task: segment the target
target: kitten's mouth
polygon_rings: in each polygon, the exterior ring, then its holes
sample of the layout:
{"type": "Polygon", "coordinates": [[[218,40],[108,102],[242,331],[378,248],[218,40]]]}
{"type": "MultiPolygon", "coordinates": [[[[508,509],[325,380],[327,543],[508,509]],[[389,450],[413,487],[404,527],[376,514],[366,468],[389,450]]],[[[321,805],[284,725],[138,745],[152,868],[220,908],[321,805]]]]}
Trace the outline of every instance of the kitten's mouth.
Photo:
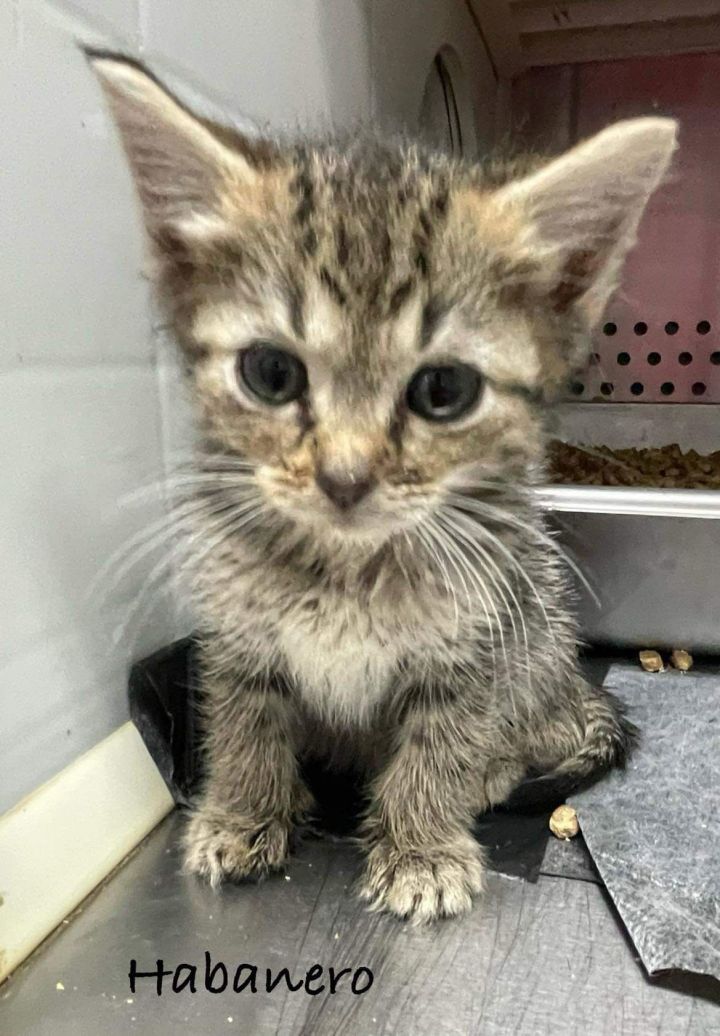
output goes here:
{"type": "Polygon", "coordinates": [[[380,482],[365,492],[358,501],[333,499],[327,492],[311,482],[301,486],[290,486],[285,478],[266,471],[258,480],[262,493],[270,507],[305,532],[332,548],[332,544],[346,543],[378,547],[394,536],[407,534],[424,521],[433,510],[434,494],[426,492],[402,493],[380,482]]]}
{"type": "Polygon", "coordinates": [[[316,538],[330,543],[341,541],[360,544],[378,546],[393,536],[407,531],[417,524],[417,518],[398,512],[387,503],[384,507],[382,500],[371,496],[354,507],[340,508],[319,495],[300,501],[283,501],[281,511],[300,527],[311,532],[316,538]]]}
{"type": "Polygon", "coordinates": [[[342,535],[347,538],[364,540],[373,539],[384,539],[392,533],[394,523],[392,515],[387,513],[372,496],[357,505],[345,508],[324,499],[319,500],[316,508],[310,508],[304,513],[313,522],[317,517],[321,517],[322,523],[328,530],[342,535]]]}

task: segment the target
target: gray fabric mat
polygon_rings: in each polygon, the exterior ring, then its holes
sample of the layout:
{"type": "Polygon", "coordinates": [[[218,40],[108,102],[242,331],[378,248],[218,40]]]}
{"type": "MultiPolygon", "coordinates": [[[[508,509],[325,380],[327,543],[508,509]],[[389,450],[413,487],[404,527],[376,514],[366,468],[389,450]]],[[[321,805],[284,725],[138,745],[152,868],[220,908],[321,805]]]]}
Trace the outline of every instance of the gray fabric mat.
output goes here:
{"type": "Polygon", "coordinates": [[[593,787],[572,796],[587,846],[649,974],[676,968],[720,977],[720,673],[710,672],[647,674],[627,664],[612,664],[603,683],[630,706],[630,715],[642,731],[642,742],[624,772],[616,771],[593,787]]]}

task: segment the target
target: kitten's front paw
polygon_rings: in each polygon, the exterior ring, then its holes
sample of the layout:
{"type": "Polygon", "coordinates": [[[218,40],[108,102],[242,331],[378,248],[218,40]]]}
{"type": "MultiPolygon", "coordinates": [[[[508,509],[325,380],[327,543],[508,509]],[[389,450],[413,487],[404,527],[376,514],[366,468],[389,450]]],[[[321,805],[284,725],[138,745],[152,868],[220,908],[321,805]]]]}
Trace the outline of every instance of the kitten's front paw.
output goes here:
{"type": "Polygon", "coordinates": [[[252,876],[261,877],[282,866],[288,855],[291,827],[289,823],[277,819],[255,820],[220,810],[204,808],[190,818],[183,839],[185,854],[185,870],[207,879],[214,888],[224,880],[235,881],[252,876]]]}
{"type": "Polygon", "coordinates": [[[400,850],[388,839],[380,840],[369,852],[366,870],[360,886],[360,897],[370,901],[372,910],[386,910],[400,917],[420,924],[441,918],[459,915],[469,910],[474,896],[482,892],[484,887],[484,871],[482,849],[471,836],[462,834],[442,845],[413,850],[400,850]]]}

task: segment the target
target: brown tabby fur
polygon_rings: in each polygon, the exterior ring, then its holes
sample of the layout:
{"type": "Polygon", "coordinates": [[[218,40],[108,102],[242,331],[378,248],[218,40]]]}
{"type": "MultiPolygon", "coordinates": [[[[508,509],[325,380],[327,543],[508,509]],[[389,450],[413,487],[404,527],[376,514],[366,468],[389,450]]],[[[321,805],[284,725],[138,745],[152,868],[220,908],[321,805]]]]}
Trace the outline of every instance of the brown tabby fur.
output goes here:
{"type": "Polygon", "coordinates": [[[504,801],[528,772],[584,776],[623,760],[633,734],[612,696],[589,687],[578,671],[565,565],[533,500],[532,485],[542,476],[547,408],[589,348],[589,332],[613,288],[644,206],[673,152],[674,125],[658,118],[622,124],[538,171],[458,163],[408,144],[256,141],[193,116],[142,68],[120,57],[91,55],[119,126],[154,245],[158,293],[186,358],[202,431],[190,494],[177,511],[187,540],[192,589],[203,629],[208,779],[185,836],[187,867],[215,883],[281,868],[294,827],[313,809],[299,766],[308,755],[356,768],[366,778],[369,802],[361,833],[368,859],[359,891],[374,905],[420,921],[464,911],[483,886],[482,851],[469,831],[474,815],[504,801]],[[419,365],[455,360],[474,365],[485,378],[482,399],[470,414],[446,425],[425,421],[409,411],[403,390],[419,365]],[[260,338],[299,355],[309,372],[307,398],[280,408],[266,407],[244,389],[236,373],[237,350],[260,338]],[[354,507],[341,512],[317,482],[325,475],[372,487],[354,507]]]}

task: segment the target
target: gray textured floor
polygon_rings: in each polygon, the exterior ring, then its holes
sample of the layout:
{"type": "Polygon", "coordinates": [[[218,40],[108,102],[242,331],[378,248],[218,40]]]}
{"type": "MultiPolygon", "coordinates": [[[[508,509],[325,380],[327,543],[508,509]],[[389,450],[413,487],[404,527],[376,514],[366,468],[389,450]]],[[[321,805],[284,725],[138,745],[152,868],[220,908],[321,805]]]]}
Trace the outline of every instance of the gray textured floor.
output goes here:
{"type": "Polygon", "coordinates": [[[604,684],[616,689],[643,734],[625,772],[616,771],[572,798],[594,862],[649,972],[678,968],[720,977],[720,682],[717,668],[681,673],[672,670],[654,675],[623,664],[610,666],[604,684]]]}
{"type": "Polygon", "coordinates": [[[174,816],[164,823],[106,886],[0,991],[0,1032],[9,1036],[125,1034],[225,1033],[262,1034],[442,1036],[448,1034],[543,1036],[709,1036],[720,1032],[717,984],[682,979],[693,994],[648,981],[579,845],[553,844],[546,860],[546,874],[535,884],[491,875],[487,897],[469,917],[420,932],[387,918],[367,914],[350,893],[358,862],[349,846],[327,842],[306,844],[292,861],[287,875],[259,885],[225,889],[219,896],[179,873],[176,845],[178,822],[174,816]],[[139,970],[150,970],[161,957],[169,969],[183,962],[199,964],[200,988],[204,950],[228,964],[255,963],[262,969],[287,967],[296,981],[315,963],[338,968],[367,966],[374,972],[374,985],[363,995],[353,995],[347,986],[315,996],[279,987],[274,993],[165,993],[158,999],[153,981],[144,981],[132,996],[127,977],[130,958],[136,957],[139,970]]]}

